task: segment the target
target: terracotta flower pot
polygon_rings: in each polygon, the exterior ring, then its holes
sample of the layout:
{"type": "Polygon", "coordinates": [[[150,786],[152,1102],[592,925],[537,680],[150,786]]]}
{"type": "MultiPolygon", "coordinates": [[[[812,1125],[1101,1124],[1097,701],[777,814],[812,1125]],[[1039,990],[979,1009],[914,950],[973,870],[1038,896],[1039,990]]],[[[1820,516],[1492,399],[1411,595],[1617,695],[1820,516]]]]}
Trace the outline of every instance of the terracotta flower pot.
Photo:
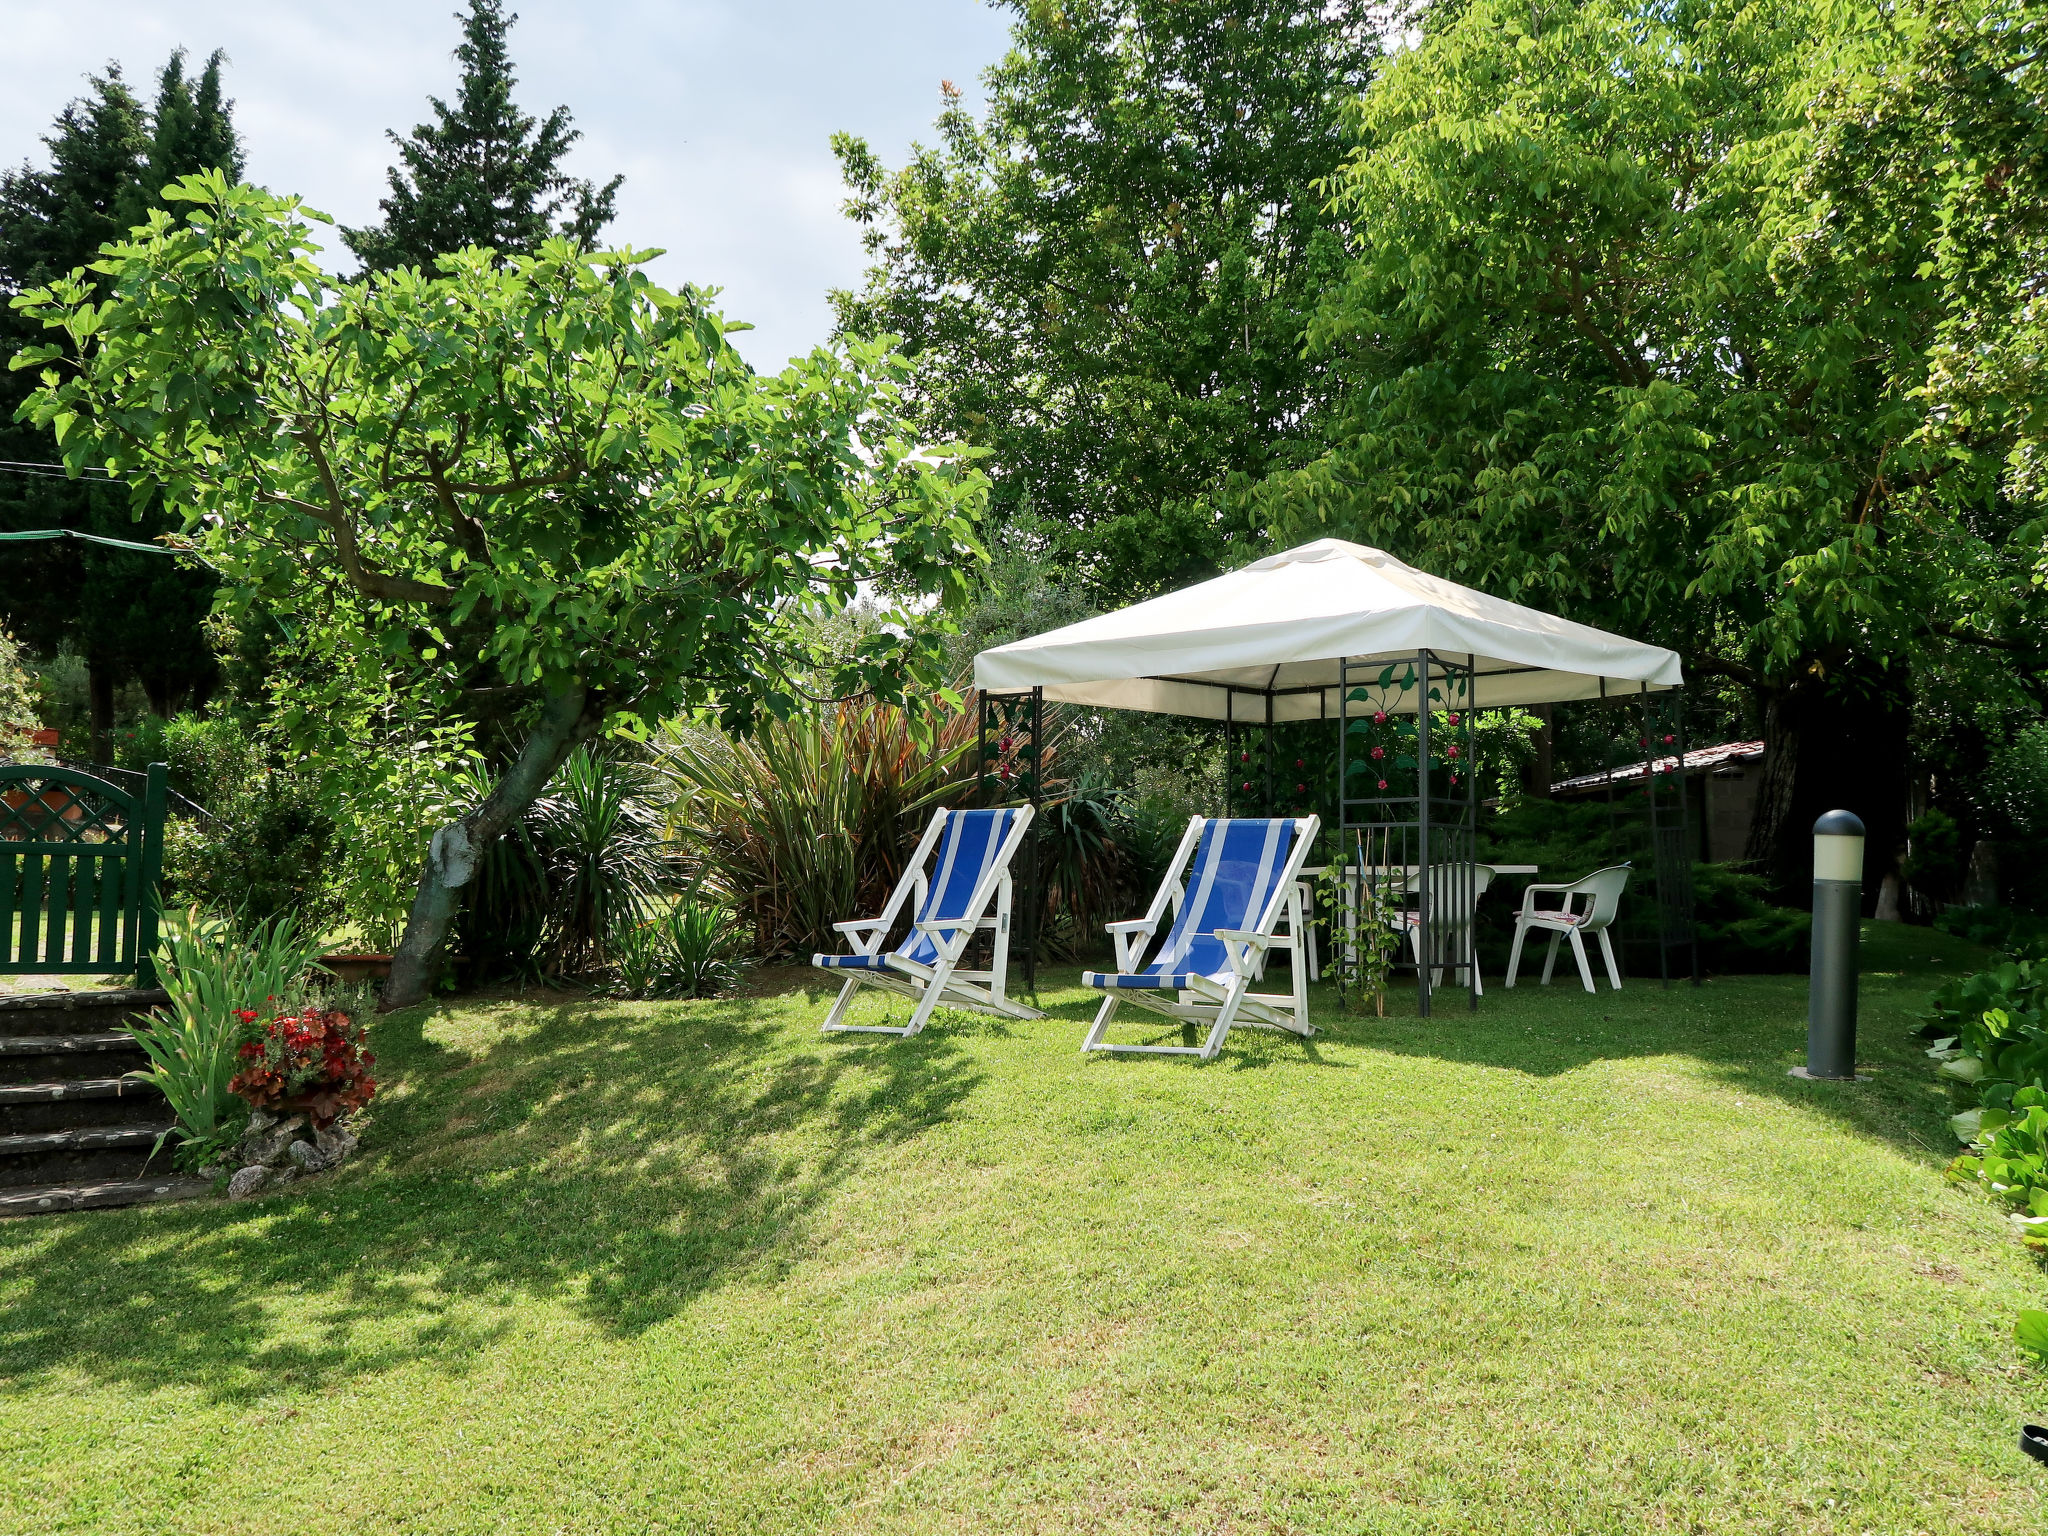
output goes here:
{"type": "Polygon", "coordinates": [[[368,953],[338,953],[319,957],[316,963],[345,984],[387,979],[390,974],[393,958],[390,954],[368,953]]]}

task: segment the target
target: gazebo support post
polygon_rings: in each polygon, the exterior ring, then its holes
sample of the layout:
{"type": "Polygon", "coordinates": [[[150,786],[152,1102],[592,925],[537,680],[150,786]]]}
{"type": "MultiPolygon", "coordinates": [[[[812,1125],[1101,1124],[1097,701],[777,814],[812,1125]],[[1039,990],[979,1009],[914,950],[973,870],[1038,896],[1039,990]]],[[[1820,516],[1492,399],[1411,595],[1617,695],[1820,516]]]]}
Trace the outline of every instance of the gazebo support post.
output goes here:
{"type": "Polygon", "coordinates": [[[1025,990],[1036,1001],[1036,953],[1045,893],[1040,876],[1039,840],[1043,806],[1043,744],[1044,697],[1042,685],[1015,692],[997,693],[984,689],[979,692],[977,747],[981,789],[985,804],[1004,805],[1021,796],[1031,804],[1035,816],[1016,857],[1020,872],[1015,882],[1020,900],[1012,907],[1018,924],[1011,936],[1013,957],[1021,946],[1025,990]],[[998,735],[992,760],[989,730],[993,721],[998,735]]]}
{"type": "Polygon", "coordinates": [[[1425,1018],[1432,1016],[1432,992],[1428,961],[1433,955],[1431,924],[1432,889],[1431,804],[1432,799],[1429,702],[1431,653],[1425,648],[1417,656],[1418,680],[1416,697],[1418,813],[1418,891],[1417,924],[1418,954],[1417,973],[1419,1016],[1425,1018]]]}

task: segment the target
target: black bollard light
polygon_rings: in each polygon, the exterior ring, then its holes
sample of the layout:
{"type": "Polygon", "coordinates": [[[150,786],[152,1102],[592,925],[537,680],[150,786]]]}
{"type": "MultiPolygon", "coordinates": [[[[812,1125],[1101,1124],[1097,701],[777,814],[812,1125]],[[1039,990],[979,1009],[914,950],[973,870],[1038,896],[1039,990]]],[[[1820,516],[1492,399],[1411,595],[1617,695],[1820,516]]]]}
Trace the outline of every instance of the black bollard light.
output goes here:
{"type": "Polygon", "coordinates": [[[1821,1080],[1853,1080],[1855,1076],[1859,936],[1862,893],[1865,826],[1855,814],[1837,809],[1824,815],[1815,823],[1808,1050],[1807,1066],[1795,1075],[1821,1080]]]}

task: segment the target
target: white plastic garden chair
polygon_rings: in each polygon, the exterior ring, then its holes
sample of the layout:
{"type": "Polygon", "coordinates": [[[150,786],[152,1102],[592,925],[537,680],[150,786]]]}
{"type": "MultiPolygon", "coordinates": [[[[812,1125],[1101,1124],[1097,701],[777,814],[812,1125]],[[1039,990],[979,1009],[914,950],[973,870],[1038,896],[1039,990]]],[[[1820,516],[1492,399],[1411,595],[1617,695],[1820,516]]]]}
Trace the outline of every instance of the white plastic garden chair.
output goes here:
{"type": "Polygon", "coordinates": [[[1214,1058],[1235,1022],[1311,1035],[1303,948],[1306,938],[1298,873],[1320,826],[1317,816],[1296,819],[1192,819],[1146,916],[1106,926],[1117,946],[1116,972],[1082,972],[1082,984],[1107,993],[1081,1049],[1214,1058]],[[1201,1046],[1129,1045],[1107,1042],[1102,1037],[1123,1001],[1178,1020],[1211,1025],[1201,1046]],[[1268,951],[1289,950],[1292,995],[1251,993],[1268,951]],[[1150,964],[1143,959],[1171,907],[1176,916],[1150,964]]]}
{"type": "MultiPolygon", "coordinates": [[[[1485,865],[1438,865],[1416,873],[1408,883],[1408,892],[1419,897],[1425,889],[1428,893],[1432,988],[1440,985],[1446,968],[1460,968],[1459,955],[1469,955],[1475,994],[1483,996],[1473,932],[1479,899],[1495,877],[1495,869],[1485,865]]],[[[1425,962],[1420,908],[1406,908],[1401,913],[1419,971],[1425,962]]]]}
{"type": "Polygon", "coordinates": [[[813,966],[848,977],[821,1029],[909,1037],[919,1032],[940,1004],[1020,1019],[1037,1019],[1043,1014],[1005,995],[1013,889],[1009,867],[1031,824],[1031,806],[999,810],[938,810],[879,917],[833,924],[853,949],[846,955],[813,954],[813,966]],[[843,1022],[850,1002],[863,985],[915,999],[916,1006],[907,1025],[854,1025],[843,1022]],[[992,963],[987,972],[958,969],[968,943],[980,931],[993,932],[992,963]],[[907,903],[915,913],[906,935],[892,951],[881,947],[907,903]]]}
{"type": "Polygon", "coordinates": [[[1597,935],[1612,988],[1619,990],[1622,984],[1608,931],[1618,912],[1619,900],[1629,880],[1630,864],[1605,867],[1569,884],[1533,884],[1525,888],[1508,965],[1506,987],[1514,987],[1524,941],[1530,930],[1548,931],[1550,938],[1541,983],[1550,984],[1560,939],[1569,939],[1586,992],[1597,991],[1583,941],[1587,934],[1597,935]],[[1559,895],[1563,901],[1557,909],[1538,909],[1535,898],[1541,893],[1559,895]]]}

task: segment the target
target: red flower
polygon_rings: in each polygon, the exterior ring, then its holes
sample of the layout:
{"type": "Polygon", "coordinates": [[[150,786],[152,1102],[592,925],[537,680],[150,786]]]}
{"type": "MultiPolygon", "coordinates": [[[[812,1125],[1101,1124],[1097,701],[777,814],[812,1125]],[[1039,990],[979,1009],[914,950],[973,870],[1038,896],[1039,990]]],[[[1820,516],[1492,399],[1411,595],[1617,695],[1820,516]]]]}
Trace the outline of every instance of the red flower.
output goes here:
{"type": "Polygon", "coordinates": [[[1298,783],[1296,786],[1295,793],[1300,795],[1305,793],[1305,784],[1298,783]]]}
{"type": "Polygon", "coordinates": [[[1462,749],[1457,745],[1453,744],[1448,749],[1447,754],[1449,758],[1454,759],[1459,758],[1462,749]]]}
{"type": "Polygon", "coordinates": [[[1669,746],[1674,744],[1675,740],[1675,736],[1671,734],[1667,734],[1662,737],[1662,744],[1669,746]]]}
{"type": "Polygon", "coordinates": [[[245,1024],[254,1022],[258,1016],[255,1010],[247,1009],[235,1010],[235,1017],[245,1024]]]}
{"type": "Polygon", "coordinates": [[[1454,773],[1449,776],[1449,783],[1454,786],[1459,782],[1459,776],[1454,773]]]}
{"type": "Polygon", "coordinates": [[[1384,778],[1377,781],[1377,787],[1382,790],[1388,789],[1388,782],[1384,778]]]}
{"type": "Polygon", "coordinates": [[[1460,716],[1456,713],[1452,713],[1448,715],[1448,725],[1455,726],[1460,723],[1460,716]]]}
{"type": "Polygon", "coordinates": [[[1298,770],[1305,767],[1305,761],[1298,758],[1296,764],[1298,770]]]}
{"type": "Polygon", "coordinates": [[[1385,755],[1385,748],[1376,746],[1371,749],[1370,757],[1375,761],[1383,759],[1385,755]]]}
{"type": "Polygon", "coordinates": [[[1373,718],[1375,724],[1383,724],[1387,722],[1388,717],[1385,711],[1377,711],[1373,718]]]}

